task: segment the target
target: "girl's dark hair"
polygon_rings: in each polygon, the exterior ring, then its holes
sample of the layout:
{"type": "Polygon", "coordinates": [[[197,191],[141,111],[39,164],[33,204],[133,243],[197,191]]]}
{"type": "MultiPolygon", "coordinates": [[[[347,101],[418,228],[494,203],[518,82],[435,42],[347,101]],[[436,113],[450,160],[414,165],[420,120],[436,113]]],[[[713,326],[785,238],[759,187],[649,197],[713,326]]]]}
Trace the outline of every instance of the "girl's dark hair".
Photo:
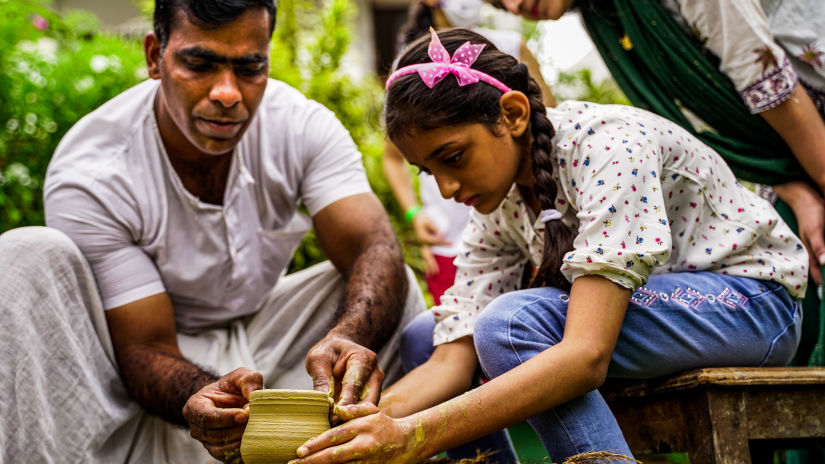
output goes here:
{"type": "MultiPolygon", "coordinates": [[[[440,127],[471,123],[483,123],[494,133],[501,115],[499,102],[502,92],[491,86],[480,82],[459,88],[456,78],[449,75],[431,89],[426,86],[418,75],[414,73],[397,79],[387,89],[384,118],[388,136],[393,139],[416,132],[432,130],[440,127]]],[[[553,174],[555,168],[551,155],[551,139],[555,132],[547,117],[539,86],[529,74],[527,66],[508,54],[502,52],[482,36],[465,29],[451,29],[439,33],[440,41],[451,54],[466,41],[485,44],[485,48],[471,67],[494,77],[512,89],[523,92],[527,96],[530,106],[529,136],[526,132],[525,137],[532,140],[530,151],[535,184],[534,189],[542,209],[554,209],[557,189],[553,174]]],[[[546,222],[544,246],[541,265],[529,286],[550,286],[567,290],[571,287],[559,270],[565,253],[571,249],[575,233],[559,220],[546,222]]],[[[400,68],[408,65],[432,61],[428,55],[429,35],[412,43],[398,60],[396,67],[400,68]]]]}
{"type": "Polygon", "coordinates": [[[275,0],[156,0],[153,21],[154,31],[160,42],[162,49],[165,49],[175,22],[176,13],[179,9],[184,12],[190,21],[204,28],[215,28],[230,23],[247,10],[256,7],[263,7],[269,12],[269,30],[270,36],[274,30],[276,15],[276,7],[275,0]]]}

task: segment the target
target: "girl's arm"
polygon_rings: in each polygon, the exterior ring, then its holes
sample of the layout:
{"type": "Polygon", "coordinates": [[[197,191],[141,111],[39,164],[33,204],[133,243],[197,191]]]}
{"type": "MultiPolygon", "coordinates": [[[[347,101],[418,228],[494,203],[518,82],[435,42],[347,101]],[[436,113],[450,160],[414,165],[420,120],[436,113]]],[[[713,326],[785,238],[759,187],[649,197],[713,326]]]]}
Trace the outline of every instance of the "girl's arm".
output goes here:
{"type": "Polygon", "coordinates": [[[396,198],[402,209],[406,211],[417,203],[416,197],[407,167],[404,158],[395,146],[387,139],[384,146],[383,170],[389,184],[396,198]]]}
{"type": "Polygon", "coordinates": [[[404,418],[393,419],[382,413],[364,416],[337,427],[305,443],[298,451],[299,459],[291,462],[295,464],[338,463],[356,459],[364,463],[402,463],[417,462],[437,453],[511,425],[595,389],[603,382],[622,323],[629,299],[630,291],[600,276],[582,276],[573,282],[564,335],[562,341],[509,372],[459,397],[404,418]]]}
{"type": "Polygon", "coordinates": [[[411,371],[382,393],[379,409],[390,417],[402,417],[412,414],[453,398],[469,390],[478,364],[472,337],[466,336],[455,341],[437,346],[433,354],[428,361],[411,371]]]}

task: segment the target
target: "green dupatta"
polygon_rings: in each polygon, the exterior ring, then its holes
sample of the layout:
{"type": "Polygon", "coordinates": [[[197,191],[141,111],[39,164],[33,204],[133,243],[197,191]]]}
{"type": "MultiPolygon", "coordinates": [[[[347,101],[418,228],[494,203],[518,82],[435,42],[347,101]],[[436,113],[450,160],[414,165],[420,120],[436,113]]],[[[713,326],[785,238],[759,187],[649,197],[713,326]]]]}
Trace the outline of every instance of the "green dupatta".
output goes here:
{"type": "MultiPolygon", "coordinates": [[[[728,77],[718,70],[715,58],[704,54],[702,46],[684,31],[657,0],[602,0],[582,9],[585,26],[615,80],[633,104],[666,117],[693,133],[721,155],[740,179],[769,185],[806,178],[804,172],[783,140],[762,118],[751,114],[728,77]],[[679,108],[679,102],[713,129],[697,132],[679,108]]],[[[811,281],[804,305],[803,339],[794,364],[825,365],[825,303],[819,302],[811,281]]],[[[776,208],[787,223],[796,230],[796,220],[790,208],[780,201],[776,208]]]]}

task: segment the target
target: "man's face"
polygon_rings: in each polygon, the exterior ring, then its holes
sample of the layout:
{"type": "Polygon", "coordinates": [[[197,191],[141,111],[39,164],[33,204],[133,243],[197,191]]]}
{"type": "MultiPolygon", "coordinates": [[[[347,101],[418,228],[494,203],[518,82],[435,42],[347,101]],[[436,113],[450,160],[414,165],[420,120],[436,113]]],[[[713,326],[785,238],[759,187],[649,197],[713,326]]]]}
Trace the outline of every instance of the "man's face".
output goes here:
{"type": "Polygon", "coordinates": [[[150,77],[162,80],[155,107],[162,139],[170,156],[193,160],[206,156],[221,155],[232,151],[246,130],[259,105],[266,87],[269,70],[269,13],[262,7],[248,10],[233,21],[217,28],[204,29],[189,21],[185,13],[178,10],[166,48],[161,57],[160,43],[154,33],[146,37],[145,48],[150,77]]]}

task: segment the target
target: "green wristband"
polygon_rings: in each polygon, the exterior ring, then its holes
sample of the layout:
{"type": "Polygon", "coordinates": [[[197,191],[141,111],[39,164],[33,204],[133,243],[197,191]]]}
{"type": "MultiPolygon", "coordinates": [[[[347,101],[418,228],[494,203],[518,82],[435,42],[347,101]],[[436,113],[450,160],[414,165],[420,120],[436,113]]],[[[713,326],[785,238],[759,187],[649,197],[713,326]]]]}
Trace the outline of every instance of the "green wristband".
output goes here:
{"type": "Polygon", "coordinates": [[[418,204],[412,206],[405,211],[404,216],[405,220],[409,223],[413,221],[413,220],[421,211],[422,210],[422,206],[418,204]]]}

